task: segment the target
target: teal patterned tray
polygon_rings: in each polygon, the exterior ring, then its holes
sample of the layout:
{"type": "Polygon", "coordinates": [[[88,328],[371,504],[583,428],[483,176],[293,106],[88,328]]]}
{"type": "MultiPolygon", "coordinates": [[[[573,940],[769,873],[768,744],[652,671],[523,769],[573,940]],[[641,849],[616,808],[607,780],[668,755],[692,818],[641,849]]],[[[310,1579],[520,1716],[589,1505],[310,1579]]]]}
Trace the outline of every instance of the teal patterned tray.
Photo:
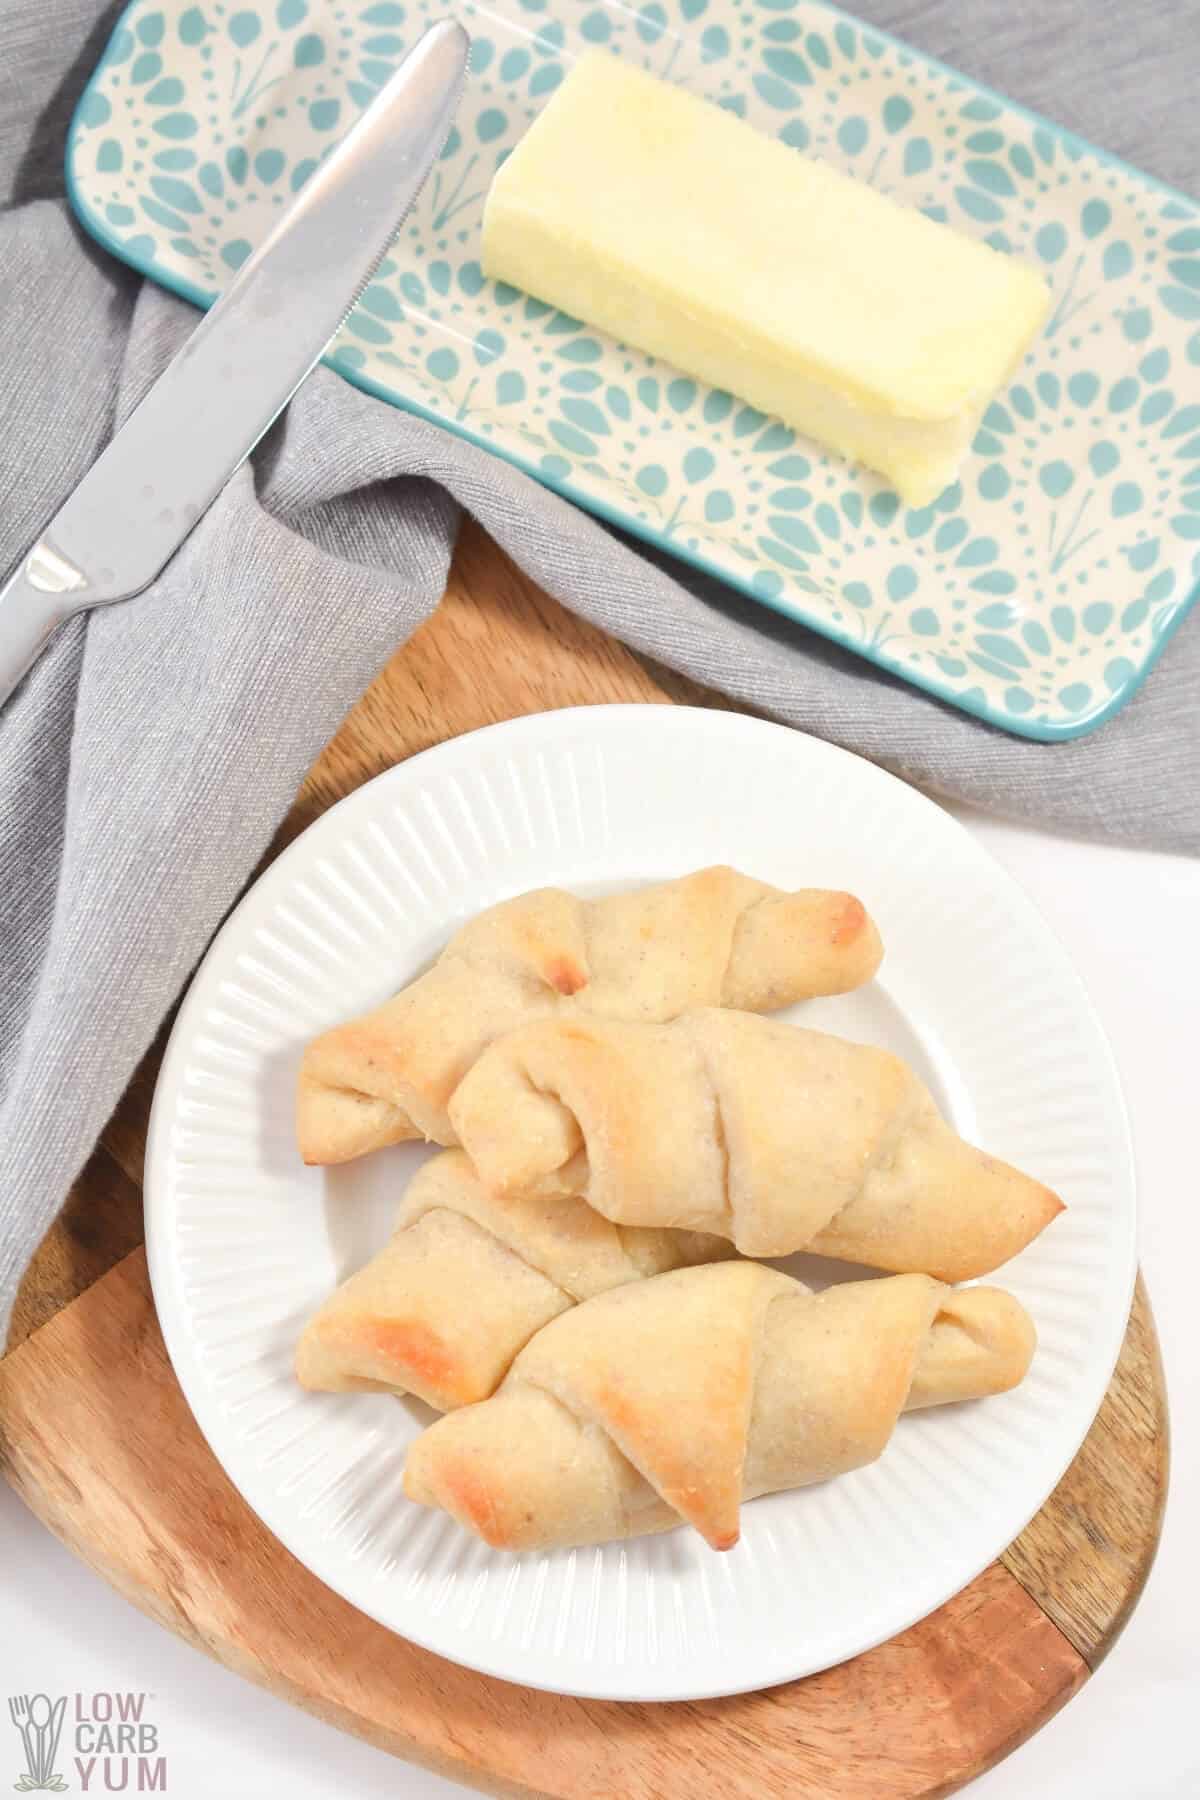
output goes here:
{"type": "MultiPolygon", "coordinates": [[[[471,81],[451,138],[395,249],[330,351],[329,364],[368,392],[432,419],[510,460],[575,501],[966,710],[1026,737],[1063,740],[1097,727],[1134,693],[1194,597],[1200,574],[1200,206],[819,0],[650,0],[628,7],[597,0],[498,0],[456,9],[473,38],[471,81]],[[765,129],[1041,266],[1055,290],[1051,322],[1009,388],[988,411],[958,484],[921,511],[763,415],[481,274],[477,255],[482,204],[492,174],[582,48],[599,45],[711,97],[765,129]]],[[[113,253],[201,306],[209,303],[425,27],[445,9],[433,0],[133,0],[76,110],[68,148],[69,189],[82,224],[113,253]]]]}

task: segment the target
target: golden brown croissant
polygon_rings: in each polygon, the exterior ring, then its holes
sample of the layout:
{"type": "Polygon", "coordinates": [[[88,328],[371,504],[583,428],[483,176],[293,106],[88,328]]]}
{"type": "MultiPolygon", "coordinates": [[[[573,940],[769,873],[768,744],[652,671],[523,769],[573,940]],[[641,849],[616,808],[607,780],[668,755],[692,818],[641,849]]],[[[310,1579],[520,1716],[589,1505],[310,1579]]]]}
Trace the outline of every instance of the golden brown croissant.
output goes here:
{"type": "Polygon", "coordinates": [[[851,1283],[814,1295],[779,1271],[739,1261],[671,1273],[599,1296],[554,1320],[525,1346],[495,1396],[437,1422],[411,1444],[404,1489],[412,1500],[444,1509],[493,1547],[518,1550],[607,1541],[690,1522],[715,1549],[737,1542],[740,1500],[825,1479],[869,1462],[883,1452],[900,1411],[1002,1392],[1021,1382],[1036,1344],[1032,1321],[1014,1298],[996,1289],[971,1288],[956,1292],[921,1274],[851,1283]]]}
{"type": "Polygon", "coordinates": [[[785,893],[724,867],[713,867],[676,880],[597,900],[583,900],[559,889],[538,890],[493,907],[460,929],[426,973],[378,1009],[322,1034],[305,1051],[298,1085],[297,1128],[301,1154],[308,1163],[336,1163],[401,1140],[423,1137],[448,1145],[456,1142],[446,1110],[451,1094],[484,1048],[501,1034],[540,1016],[585,1014],[660,1021],[700,1005],[726,1005],[767,1012],[813,996],[848,991],[872,977],[883,955],[877,931],[858,900],[845,893],[814,890],[785,893]]]}
{"type": "Polygon", "coordinates": [[[903,1062],[887,1052],[740,1012],[705,1009],[661,1025],[605,1020],[543,1020],[506,1036],[483,1055],[455,1093],[450,1112],[459,1138],[489,1189],[506,1194],[577,1194],[614,1222],[701,1230],[729,1237],[746,1256],[783,1256],[802,1249],[894,1271],[921,1271],[955,1282],[990,1272],[1025,1246],[1061,1209],[1062,1202],[1044,1186],[962,1141],[941,1118],[925,1086],[903,1062]]]}
{"type": "Polygon", "coordinates": [[[462,1151],[445,1151],[421,1167],[405,1193],[394,1237],[372,1260],[340,1286],[307,1325],[297,1346],[296,1375],[304,1387],[332,1391],[368,1389],[414,1394],[443,1411],[488,1397],[505,1375],[515,1355],[542,1326],[579,1302],[621,1284],[691,1264],[734,1256],[727,1241],[701,1234],[614,1226],[579,1200],[505,1200],[485,1192],[462,1151]]]}

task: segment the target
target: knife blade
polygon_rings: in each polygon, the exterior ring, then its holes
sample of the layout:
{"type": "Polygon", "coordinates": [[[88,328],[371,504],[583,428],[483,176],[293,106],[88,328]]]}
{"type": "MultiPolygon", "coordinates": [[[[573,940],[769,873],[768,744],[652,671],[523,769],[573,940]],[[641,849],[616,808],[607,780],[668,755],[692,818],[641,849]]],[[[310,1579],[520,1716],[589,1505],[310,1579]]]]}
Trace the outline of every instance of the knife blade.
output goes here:
{"type": "Polygon", "coordinates": [[[154,579],[308,375],[378,268],[447,137],[465,79],[469,38],[460,25],[446,18],[429,29],[343,140],[310,178],[289,210],[206,315],[66,501],[0,592],[0,706],[16,686],[60,624],[76,612],[132,597],[154,579]]]}

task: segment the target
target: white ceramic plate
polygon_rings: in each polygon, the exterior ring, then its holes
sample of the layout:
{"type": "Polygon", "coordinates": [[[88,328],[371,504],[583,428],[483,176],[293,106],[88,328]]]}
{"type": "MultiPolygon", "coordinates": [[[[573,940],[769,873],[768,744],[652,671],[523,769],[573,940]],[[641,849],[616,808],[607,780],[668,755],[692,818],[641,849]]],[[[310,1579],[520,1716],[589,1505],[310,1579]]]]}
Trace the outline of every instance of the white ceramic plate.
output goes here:
{"type": "MultiPolygon", "coordinates": [[[[943,811],[868,763],[782,728],[724,713],[662,707],[605,707],[540,715],[472,734],[417,757],[364,787],[316,823],[259,880],[217,937],[176,1022],[156,1097],[147,1164],[147,1233],[155,1298],[173,1364],[204,1434],[250,1505],[299,1559],[360,1609],[432,1650],[505,1679],[588,1696],[645,1700],[711,1696],[769,1685],[834,1664],[903,1629],[961,1588],[1010,1542],[1048,1495],[1083,1439],[1109,1380],[1125,1324],[1135,1265],[1133,1171],[1121,1095],[1101,1029],[1063,952],[1016,886],[943,811]],[[806,1022],[893,1047],[914,1062],[959,1130],[1055,1186],[1070,1209],[999,1277],[1033,1312],[1041,1344],[1027,1383],[1004,1398],[904,1418],[879,1463],[830,1483],[748,1505],[738,1548],[718,1556],[685,1530],[620,1546],[512,1558],[489,1550],[401,1494],[404,1447],[431,1414],[385,1395],[306,1395],[291,1378],[292,1345],[306,1316],[386,1238],[402,1188],[426,1152],[400,1147],[329,1172],[302,1168],[292,1144],[292,1087],[303,1042],[411,979],[461,920],[499,899],[545,883],[593,891],[672,875],[724,860],[780,885],[842,885],[862,894],[888,944],[882,978],[860,993],[795,1009],[806,1022]]],[[[851,1272],[828,1263],[807,1270],[824,1282],[851,1272]]]]}

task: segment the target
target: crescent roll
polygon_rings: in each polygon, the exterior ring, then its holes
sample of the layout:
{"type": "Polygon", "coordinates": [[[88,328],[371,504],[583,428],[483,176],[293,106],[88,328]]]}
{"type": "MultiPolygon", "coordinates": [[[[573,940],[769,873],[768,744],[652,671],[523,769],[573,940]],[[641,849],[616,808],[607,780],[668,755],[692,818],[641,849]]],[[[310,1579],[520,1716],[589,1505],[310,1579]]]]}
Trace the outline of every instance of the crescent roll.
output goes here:
{"type": "Polygon", "coordinates": [[[741,1500],[834,1477],[880,1456],[902,1411],[1003,1392],[1021,1382],[1036,1345],[1032,1321],[1014,1298],[994,1288],[953,1291],[923,1274],[851,1283],[815,1295],[777,1270],[741,1261],[678,1271],[600,1295],[549,1323],[521,1352],[494,1397],[435,1422],[408,1449],[404,1489],[411,1500],[443,1509],[495,1549],[526,1550],[595,1543],[690,1524],[717,1550],[737,1542],[741,1500]]]}
{"type": "Polygon", "coordinates": [[[723,866],[593,901],[556,889],[538,890],[488,909],[458,931],[429,970],[381,1007],[322,1034],[305,1050],[297,1091],[297,1132],[306,1163],[333,1164],[409,1138],[456,1143],[447,1107],[458,1084],[485,1048],[500,1035],[541,1016],[601,1016],[659,1022],[701,1005],[770,1011],[806,998],[849,991],[871,978],[882,956],[878,932],[859,901],[847,893],[810,889],[788,894],[723,866]]]}
{"type": "Polygon", "coordinates": [[[297,1346],[296,1373],[303,1387],[331,1391],[369,1389],[414,1394],[443,1412],[492,1394],[523,1346],[544,1324],[582,1301],[611,1288],[687,1265],[734,1256],[728,1241],[702,1234],[612,1225],[579,1200],[507,1199],[487,1194],[462,1151],[445,1151],[422,1166],[406,1190],[393,1238],[373,1259],[338,1288],[307,1325],[297,1346]]]}
{"type": "Polygon", "coordinates": [[[907,1065],[890,1053],[742,1012],[701,1009],[664,1025],[612,1020],[543,1020],[508,1035],[482,1055],[451,1101],[452,1124],[487,1187],[502,1194],[579,1195],[614,1223],[691,1229],[728,1237],[745,1256],[783,1256],[803,1249],[892,1271],[921,1271],[953,1283],[990,1272],[1027,1245],[1061,1210],[1062,1201],[1042,1184],[964,1142],[942,1119],[927,1089],[907,1065]]]}

